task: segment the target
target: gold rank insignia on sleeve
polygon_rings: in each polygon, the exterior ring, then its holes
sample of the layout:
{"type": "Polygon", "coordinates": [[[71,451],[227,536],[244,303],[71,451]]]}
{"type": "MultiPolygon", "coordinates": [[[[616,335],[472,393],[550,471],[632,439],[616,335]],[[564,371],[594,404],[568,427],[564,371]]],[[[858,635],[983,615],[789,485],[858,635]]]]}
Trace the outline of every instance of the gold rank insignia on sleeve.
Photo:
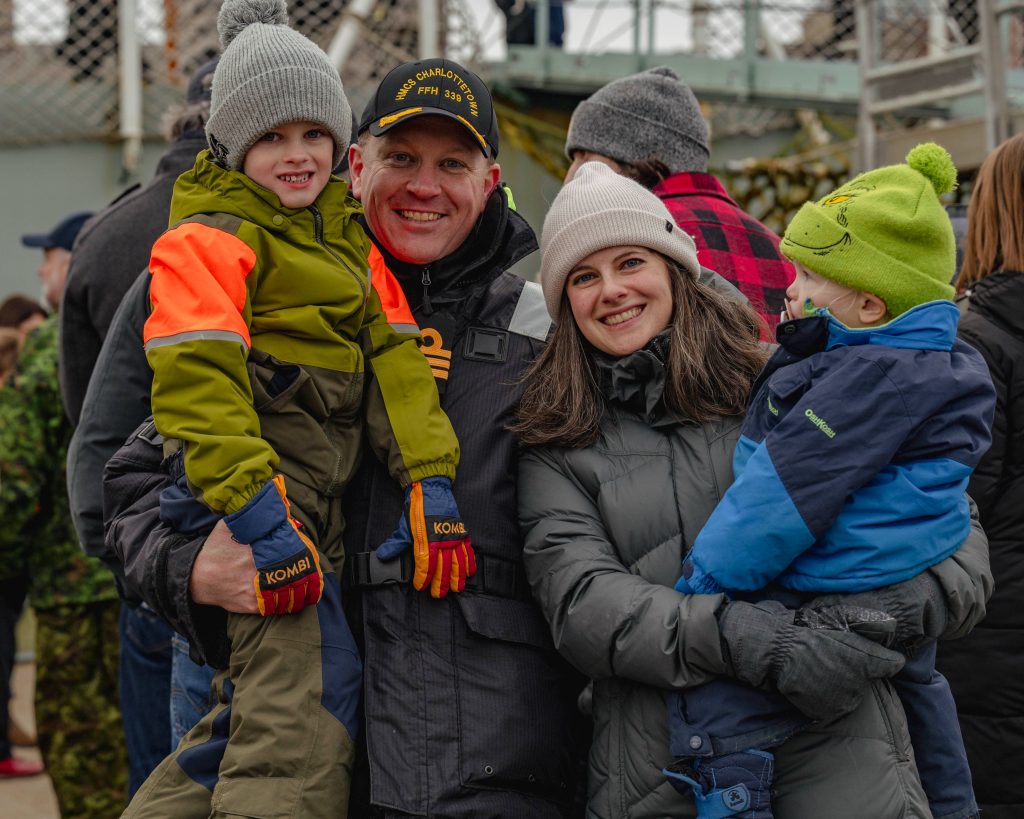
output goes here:
{"type": "Polygon", "coordinates": [[[441,333],[433,327],[427,327],[420,330],[424,341],[420,349],[426,357],[433,373],[436,378],[446,381],[449,375],[452,354],[450,350],[444,348],[441,333]]]}

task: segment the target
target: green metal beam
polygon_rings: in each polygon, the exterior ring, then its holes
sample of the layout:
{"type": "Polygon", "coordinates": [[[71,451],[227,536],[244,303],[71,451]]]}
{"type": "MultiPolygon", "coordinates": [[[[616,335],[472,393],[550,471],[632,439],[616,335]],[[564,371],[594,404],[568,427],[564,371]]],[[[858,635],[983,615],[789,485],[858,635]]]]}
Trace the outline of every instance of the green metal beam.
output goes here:
{"type": "Polygon", "coordinates": [[[543,61],[537,48],[527,46],[509,46],[507,61],[490,63],[487,72],[492,82],[529,92],[535,90],[584,97],[611,81],[659,65],[669,66],[684,78],[700,99],[733,101],[783,108],[811,108],[849,114],[855,113],[859,102],[859,78],[856,63],[834,61],[786,61],[748,58],[724,59],[677,54],[609,53],[598,55],[571,54],[557,49],[544,49],[543,61]]]}

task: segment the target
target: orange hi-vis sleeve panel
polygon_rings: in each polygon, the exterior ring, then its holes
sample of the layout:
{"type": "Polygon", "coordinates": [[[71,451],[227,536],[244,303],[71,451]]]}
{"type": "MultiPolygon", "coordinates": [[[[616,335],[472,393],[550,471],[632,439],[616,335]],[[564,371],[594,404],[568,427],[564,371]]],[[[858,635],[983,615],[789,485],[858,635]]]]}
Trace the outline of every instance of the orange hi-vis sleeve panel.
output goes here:
{"type": "Polygon", "coordinates": [[[194,220],[169,229],[154,245],[150,260],[152,312],[144,328],[145,353],[153,372],[151,404],[156,427],[163,436],[184,442],[184,468],[195,496],[218,513],[231,513],[242,507],[269,480],[280,458],[270,445],[262,439],[246,365],[251,339],[250,277],[255,276],[259,262],[251,247],[232,233],[194,220]]]}
{"type": "Polygon", "coordinates": [[[410,333],[418,333],[419,329],[400,285],[394,275],[390,270],[378,248],[371,242],[368,258],[370,281],[379,298],[386,320],[397,332],[410,333]]]}
{"type": "Polygon", "coordinates": [[[175,227],[160,237],[154,245],[149,266],[152,278],[150,294],[153,310],[143,329],[145,349],[199,339],[238,341],[247,349],[251,346],[249,330],[243,314],[247,296],[246,279],[256,264],[256,254],[244,241],[224,231],[200,223],[188,222],[175,227]]]}

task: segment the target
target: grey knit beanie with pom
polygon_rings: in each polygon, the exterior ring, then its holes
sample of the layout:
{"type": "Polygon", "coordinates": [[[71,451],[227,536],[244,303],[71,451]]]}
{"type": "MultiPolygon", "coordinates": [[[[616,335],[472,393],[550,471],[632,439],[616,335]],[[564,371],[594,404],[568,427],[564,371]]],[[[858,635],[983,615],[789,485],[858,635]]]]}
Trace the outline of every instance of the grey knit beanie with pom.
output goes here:
{"type": "Polygon", "coordinates": [[[576,150],[590,151],[629,165],[654,158],[664,163],[671,173],[706,171],[709,156],[708,129],[694,94],[672,69],[661,66],[614,81],[604,86],[578,105],[571,118],[565,149],[570,160],[576,150]]]}
{"type": "Polygon", "coordinates": [[[570,182],[564,186],[554,200],[546,216],[542,230],[540,280],[551,320],[557,321],[566,279],[571,270],[582,260],[596,251],[615,246],[631,246],[646,247],[672,259],[696,278],[701,272],[693,239],[677,226],[668,210],[657,196],[641,185],[616,173],[603,163],[589,162],[584,164],[570,182]]]}
{"type": "Polygon", "coordinates": [[[350,142],[352,115],[338,72],[323,50],[303,35],[289,27],[285,0],[224,0],[217,22],[223,52],[213,78],[210,116],[206,128],[208,142],[217,161],[229,169],[241,169],[247,151],[261,136],[273,128],[289,122],[310,121],[324,126],[334,140],[334,166],[338,165],[350,142]]]}

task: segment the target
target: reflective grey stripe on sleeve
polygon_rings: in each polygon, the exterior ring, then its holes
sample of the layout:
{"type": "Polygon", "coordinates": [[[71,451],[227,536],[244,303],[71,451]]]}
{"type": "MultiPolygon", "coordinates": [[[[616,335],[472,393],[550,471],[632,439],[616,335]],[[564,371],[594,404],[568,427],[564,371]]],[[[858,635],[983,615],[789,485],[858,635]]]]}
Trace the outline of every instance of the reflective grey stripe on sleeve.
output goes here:
{"type": "Polygon", "coordinates": [[[541,286],[535,282],[526,281],[522,290],[508,329],[511,332],[526,336],[542,341],[546,341],[551,325],[551,320],[549,315],[541,286]]]}
{"type": "Polygon", "coordinates": [[[388,325],[397,333],[408,334],[420,334],[420,329],[417,324],[392,324],[388,325]]]}
{"type": "Polygon", "coordinates": [[[247,350],[249,346],[244,338],[239,334],[228,331],[194,331],[175,334],[170,336],[151,339],[145,346],[145,350],[196,340],[213,340],[235,342],[241,344],[243,348],[247,350]]]}

